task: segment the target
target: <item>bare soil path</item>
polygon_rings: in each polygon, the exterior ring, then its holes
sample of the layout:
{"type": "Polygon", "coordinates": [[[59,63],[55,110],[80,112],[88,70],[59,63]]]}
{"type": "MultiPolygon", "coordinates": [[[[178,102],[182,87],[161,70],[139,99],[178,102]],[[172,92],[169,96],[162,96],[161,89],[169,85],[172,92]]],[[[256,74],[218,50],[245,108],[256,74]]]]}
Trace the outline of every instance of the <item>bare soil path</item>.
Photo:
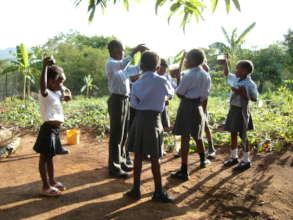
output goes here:
{"type": "Polygon", "coordinates": [[[163,204],[152,202],[153,182],[149,163],[145,162],[143,166],[142,183],[142,190],[143,198],[136,203],[122,196],[131,187],[132,179],[124,180],[118,180],[108,177],[106,168],[108,143],[107,139],[99,141],[93,136],[83,131],[81,139],[81,145],[65,146],[71,150],[71,155],[54,157],[57,180],[65,184],[68,189],[60,198],[46,198],[39,195],[41,184],[38,172],[38,155],[32,151],[32,146],[35,140],[35,135],[28,134],[23,137],[22,148],[15,154],[9,158],[0,160],[0,220],[29,219],[73,220],[110,219],[142,220],[169,219],[272,219],[288,220],[293,219],[293,147],[288,145],[282,152],[260,153],[254,155],[252,168],[242,173],[236,174],[230,169],[224,169],[222,164],[227,154],[227,149],[222,149],[215,161],[207,169],[198,169],[199,159],[197,154],[191,154],[190,159],[191,177],[189,181],[182,183],[169,178],[169,173],[180,166],[180,159],[174,159],[172,154],[169,154],[161,160],[163,181],[171,195],[177,200],[175,204],[163,204]]]}

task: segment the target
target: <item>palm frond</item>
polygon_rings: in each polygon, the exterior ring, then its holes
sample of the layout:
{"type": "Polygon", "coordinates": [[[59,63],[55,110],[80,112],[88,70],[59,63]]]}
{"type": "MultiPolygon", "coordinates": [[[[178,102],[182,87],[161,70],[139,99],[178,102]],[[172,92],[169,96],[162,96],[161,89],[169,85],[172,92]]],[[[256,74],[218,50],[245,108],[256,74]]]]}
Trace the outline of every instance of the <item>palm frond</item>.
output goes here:
{"type": "Polygon", "coordinates": [[[246,28],[241,34],[237,40],[236,43],[237,45],[241,45],[244,41],[245,36],[255,27],[256,23],[257,22],[254,22],[246,28]]]}
{"type": "Polygon", "coordinates": [[[225,28],[223,27],[221,27],[223,33],[225,37],[227,42],[230,44],[231,42],[230,38],[225,28]]]}

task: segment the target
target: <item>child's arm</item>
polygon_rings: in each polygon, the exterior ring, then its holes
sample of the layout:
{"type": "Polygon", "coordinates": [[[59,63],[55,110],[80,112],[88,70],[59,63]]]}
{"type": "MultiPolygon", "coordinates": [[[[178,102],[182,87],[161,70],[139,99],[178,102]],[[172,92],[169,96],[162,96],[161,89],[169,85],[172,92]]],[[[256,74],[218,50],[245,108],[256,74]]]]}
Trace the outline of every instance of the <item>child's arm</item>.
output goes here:
{"type": "Polygon", "coordinates": [[[208,99],[204,100],[202,103],[202,107],[204,112],[207,113],[207,109],[208,99]]]}
{"type": "Polygon", "coordinates": [[[243,99],[248,100],[249,100],[248,96],[247,95],[245,87],[242,87],[242,86],[238,88],[231,87],[231,90],[240,95],[243,99]]]}
{"type": "Polygon", "coordinates": [[[179,85],[178,86],[176,90],[176,93],[179,98],[183,98],[186,93],[189,89],[191,85],[190,85],[192,81],[188,79],[188,75],[184,75],[181,80],[179,85]]]}
{"type": "MultiPolygon", "coordinates": [[[[132,66],[128,66],[131,60],[129,60],[129,61],[122,69],[122,71],[116,73],[121,73],[127,77],[128,78],[132,76],[135,76],[139,74],[140,70],[140,65],[132,66]]],[[[132,57],[138,52],[142,53],[148,49],[144,44],[140,44],[134,48],[130,55],[132,57]]]]}
{"type": "Polygon", "coordinates": [[[232,90],[236,93],[240,95],[243,99],[248,100],[255,102],[256,102],[258,97],[257,90],[254,88],[249,88],[249,87],[247,88],[243,86],[239,87],[241,88],[235,88],[231,87],[232,90]]]}
{"type": "Polygon", "coordinates": [[[146,51],[146,50],[150,50],[144,45],[146,44],[140,44],[138,45],[134,48],[130,54],[131,58],[132,57],[138,52],[141,52],[142,53],[146,51]]]}
{"type": "Polygon", "coordinates": [[[223,72],[225,76],[228,76],[229,72],[230,72],[228,64],[228,60],[227,55],[224,60],[220,60],[220,64],[222,64],[223,68],[223,72]]]}
{"type": "Polygon", "coordinates": [[[51,60],[51,58],[49,57],[45,57],[47,58],[44,58],[43,62],[43,66],[42,73],[40,79],[40,88],[42,96],[45,97],[48,95],[47,88],[47,71],[49,64],[51,60]]]}
{"type": "Polygon", "coordinates": [[[64,86],[62,86],[62,90],[61,90],[63,98],[64,101],[67,102],[71,100],[72,100],[72,95],[70,90],[64,86]]]}
{"type": "Polygon", "coordinates": [[[210,69],[207,63],[205,63],[207,62],[203,63],[202,68],[207,72],[209,72],[210,69]]]}

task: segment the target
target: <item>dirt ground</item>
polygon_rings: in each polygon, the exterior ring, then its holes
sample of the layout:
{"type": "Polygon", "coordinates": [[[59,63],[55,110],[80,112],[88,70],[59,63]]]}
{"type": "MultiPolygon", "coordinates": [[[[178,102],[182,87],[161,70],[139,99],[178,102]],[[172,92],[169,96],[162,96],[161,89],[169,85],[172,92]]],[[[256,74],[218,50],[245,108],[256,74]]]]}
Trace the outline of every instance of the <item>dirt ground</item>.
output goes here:
{"type": "Polygon", "coordinates": [[[177,201],[173,204],[162,204],[151,201],[153,186],[150,164],[146,161],[143,166],[142,183],[142,191],[143,197],[140,201],[134,202],[122,196],[131,186],[132,178],[125,180],[119,180],[107,177],[107,139],[98,141],[94,136],[82,132],[81,145],[65,146],[72,151],[70,155],[55,157],[55,167],[57,179],[66,185],[68,189],[60,198],[47,198],[39,195],[41,184],[38,172],[38,155],[32,151],[32,146],[35,140],[35,135],[28,134],[23,137],[21,150],[9,158],[0,160],[0,220],[29,219],[75,220],[108,219],[141,219],[226,219],[281,219],[288,220],[293,219],[293,146],[288,146],[282,152],[260,153],[253,156],[253,167],[247,171],[237,174],[233,173],[231,168],[226,169],[221,165],[227,154],[227,149],[221,149],[216,160],[207,169],[198,169],[199,159],[197,154],[190,154],[190,167],[191,175],[189,181],[182,183],[169,178],[169,173],[180,166],[180,159],[174,159],[173,154],[169,154],[161,160],[162,168],[163,182],[170,193],[177,201]]]}

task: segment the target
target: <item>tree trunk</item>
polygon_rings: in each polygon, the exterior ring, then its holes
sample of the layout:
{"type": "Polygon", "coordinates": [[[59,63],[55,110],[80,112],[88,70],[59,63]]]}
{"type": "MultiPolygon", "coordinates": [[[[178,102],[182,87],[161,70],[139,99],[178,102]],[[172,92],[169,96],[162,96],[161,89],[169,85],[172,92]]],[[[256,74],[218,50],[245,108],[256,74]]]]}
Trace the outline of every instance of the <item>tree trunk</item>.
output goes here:
{"type": "Polygon", "coordinates": [[[31,83],[29,79],[27,82],[27,97],[30,97],[30,91],[31,83]]]}
{"type": "Polygon", "coordinates": [[[9,74],[7,72],[5,75],[5,98],[8,97],[7,91],[8,77],[7,75],[9,74]]]}
{"type": "Polygon", "coordinates": [[[24,75],[23,89],[23,100],[27,99],[26,98],[26,75],[24,75]]]}

